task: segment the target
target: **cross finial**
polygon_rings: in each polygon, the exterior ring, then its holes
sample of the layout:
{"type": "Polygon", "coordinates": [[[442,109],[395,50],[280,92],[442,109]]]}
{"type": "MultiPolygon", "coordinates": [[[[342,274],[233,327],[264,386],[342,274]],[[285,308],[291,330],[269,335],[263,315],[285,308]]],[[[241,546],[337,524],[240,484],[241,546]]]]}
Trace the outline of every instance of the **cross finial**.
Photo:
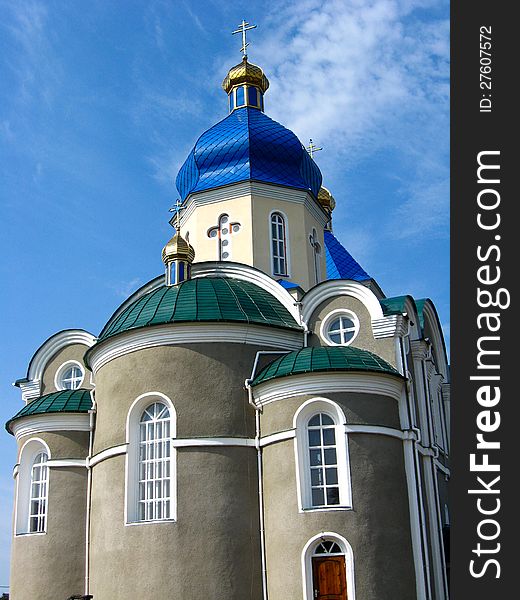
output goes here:
{"type": "Polygon", "coordinates": [[[310,156],[310,157],[314,159],[314,153],[320,151],[324,148],[315,146],[312,139],[308,140],[310,141],[309,146],[305,147],[308,152],[310,156]]]}
{"type": "Polygon", "coordinates": [[[242,44],[241,51],[243,54],[244,58],[247,58],[247,47],[249,44],[246,40],[246,32],[257,27],[257,25],[250,25],[247,21],[243,20],[242,22],[236,30],[231,33],[234,34],[242,33],[242,44]]]}
{"type": "Polygon", "coordinates": [[[174,212],[175,214],[169,221],[170,225],[175,228],[178,233],[180,230],[180,212],[183,208],[182,203],[179,198],[177,199],[174,207],[169,208],[169,212],[174,212]]]}

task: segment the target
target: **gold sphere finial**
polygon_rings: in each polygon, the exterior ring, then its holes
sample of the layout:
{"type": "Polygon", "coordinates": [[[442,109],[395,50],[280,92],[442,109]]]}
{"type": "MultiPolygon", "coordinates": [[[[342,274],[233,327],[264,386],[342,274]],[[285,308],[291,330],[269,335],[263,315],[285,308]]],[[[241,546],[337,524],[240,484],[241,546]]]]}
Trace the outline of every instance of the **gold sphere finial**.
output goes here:
{"type": "Polygon", "coordinates": [[[335,209],[336,203],[334,198],[331,193],[326,187],[322,186],[318,193],[318,201],[320,205],[324,208],[326,212],[330,214],[335,209]]]}

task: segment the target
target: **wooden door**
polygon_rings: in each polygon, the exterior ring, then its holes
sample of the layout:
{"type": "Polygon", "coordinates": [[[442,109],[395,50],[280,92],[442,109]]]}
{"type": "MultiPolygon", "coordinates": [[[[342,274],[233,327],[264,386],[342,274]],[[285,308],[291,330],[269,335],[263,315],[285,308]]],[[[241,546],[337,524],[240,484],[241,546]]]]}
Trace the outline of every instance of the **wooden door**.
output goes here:
{"type": "Polygon", "coordinates": [[[348,600],[346,580],[345,556],[328,556],[326,557],[313,557],[312,561],[313,571],[313,598],[320,600],[348,600]]]}

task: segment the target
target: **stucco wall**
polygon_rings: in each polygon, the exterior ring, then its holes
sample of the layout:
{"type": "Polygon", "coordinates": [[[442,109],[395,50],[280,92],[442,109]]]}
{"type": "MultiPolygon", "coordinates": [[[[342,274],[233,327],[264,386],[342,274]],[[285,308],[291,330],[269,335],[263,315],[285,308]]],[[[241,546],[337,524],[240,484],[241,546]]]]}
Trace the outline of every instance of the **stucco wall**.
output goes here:
{"type": "MultiPolygon", "coordinates": [[[[264,448],[264,487],[268,583],[270,600],[301,599],[303,594],[301,555],[306,543],[320,532],[335,532],[347,539],[354,552],[356,598],[364,600],[415,600],[415,578],[411,542],[407,487],[404,465],[403,446],[399,439],[377,434],[351,433],[348,438],[353,500],[353,510],[299,511],[298,502],[294,440],[280,441],[264,448]]],[[[397,403],[394,399],[363,394],[332,394],[326,396],[341,405],[350,424],[374,424],[399,428],[397,403]]],[[[296,409],[309,397],[300,397],[271,403],[265,406],[262,418],[262,435],[292,428],[292,418],[296,409]]]]}
{"type": "MultiPolygon", "coordinates": [[[[71,344],[58,351],[47,363],[42,376],[42,389],[41,394],[43,395],[57,391],[55,384],[55,377],[56,373],[62,364],[73,359],[83,365],[83,358],[89,346],[81,344],[71,344]]],[[[91,389],[90,376],[90,372],[84,368],[85,376],[81,386],[82,388],[91,389]]]]}
{"type": "Polygon", "coordinates": [[[339,309],[346,309],[351,311],[358,317],[360,325],[358,334],[352,342],[352,346],[372,352],[379,356],[395,367],[397,366],[396,360],[395,341],[393,338],[374,339],[370,315],[364,304],[356,298],[345,295],[328,299],[321,303],[316,309],[309,320],[309,329],[313,332],[309,339],[309,345],[314,346],[327,345],[320,336],[321,325],[323,321],[331,311],[339,309]]]}
{"type": "MultiPolygon", "coordinates": [[[[93,467],[92,492],[92,533],[91,592],[97,600],[111,600],[131,595],[146,597],[172,597],[253,600],[261,598],[256,452],[253,447],[182,447],[176,451],[177,467],[177,522],[171,522],[125,525],[125,456],[121,455],[104,460],[93,467]]],[[[234,344],[192,344],[185,347],[175,346],[146,349],[117,358],[102,367],[96,375],[97,418],[94,453],[125,443],[125,427],[128,410],[135,399],[146,392],[160,392],[170,398],[177,413],[177,438],[254,437],[254,411],[248,402],[244,381],[250,374],[257,347],[234,344]]]]}
{"type": "Polygon", "coordinates": [[[83,468],[69,468],[61,467],[49,469],[49,484],[47,530],[46,534],[29,534],[14,536],[12,546],[10,592],[13,600],[31,600],[42,597],[64,600],[73,594],[82,594],[84,589],[85,514],[87,469],[83,468]]]}

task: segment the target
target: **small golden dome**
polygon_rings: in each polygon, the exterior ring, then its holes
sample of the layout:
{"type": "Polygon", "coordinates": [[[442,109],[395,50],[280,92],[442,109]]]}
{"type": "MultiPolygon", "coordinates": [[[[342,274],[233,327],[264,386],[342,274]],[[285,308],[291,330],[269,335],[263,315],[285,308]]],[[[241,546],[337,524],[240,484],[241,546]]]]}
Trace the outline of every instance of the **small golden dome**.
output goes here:
{"type": "Polygon", "coordinates": [[[234,86],[242,84],[249,84],[257,86],[263,94],[269,88],[269,82],[262,69],[258,66],[248,62],[245,56],[241,62],[241,63],[231,68],[222,84],[223,89],[229,94],[229,93],[234,86]]]}
{"type": "Polygon", "coordinates": [[[318,201],[325,210],[330,213],[335,209],[336,203],[334,198],[329,190],[322,185],[318,193],[318,201]]]}
{"type": "Polygon", "coordinates": [[[195,256],[195,252],[192,246],[180,235],[180,231],[177,231],[163,249],[162,254],[163,263],[165,263],[180,259],[192,263],[195,256]]]}

